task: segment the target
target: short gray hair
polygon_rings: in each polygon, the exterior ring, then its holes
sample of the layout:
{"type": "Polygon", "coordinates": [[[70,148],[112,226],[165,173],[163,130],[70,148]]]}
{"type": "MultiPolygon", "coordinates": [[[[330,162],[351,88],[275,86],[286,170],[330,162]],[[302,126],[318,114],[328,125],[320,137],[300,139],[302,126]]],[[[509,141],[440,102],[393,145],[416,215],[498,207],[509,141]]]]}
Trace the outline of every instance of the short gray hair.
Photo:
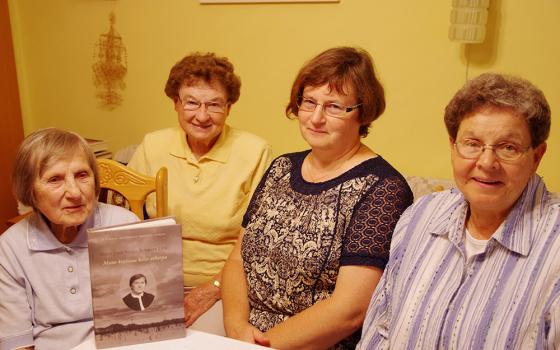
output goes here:
{"type": "Polygon", "coordinates": [[[492,73],[485,73],[467,82],[455,95],[445,109],[444,121],[450,137],[455,140],[460,125],[463,119],[475,113],[487,110],[507,110],[522,117],[527,123],[531,138],[531,146],[534,148],[546,141],[549,135],[551,124],[551,113],[549,105],[542,91],[527,80],[517,77],[492,73]]]}
{"type": "Polygon", "coordinates": [[[45,170],[45,166],[54,160],[58,160],[79,151],[83,153],[93,173],[95,184],[95,190],[96,196],[99,194],[100,188],[97,164],[94,155],[88,145],[87,141],[76,133],[55,128],[44,128],[36,131],[27,136],[18,149],[16,154],[12,176],[12,189],[16,199],[25,205],[36,209],[37,205],[34,193],[34,182],[45,170]]]}

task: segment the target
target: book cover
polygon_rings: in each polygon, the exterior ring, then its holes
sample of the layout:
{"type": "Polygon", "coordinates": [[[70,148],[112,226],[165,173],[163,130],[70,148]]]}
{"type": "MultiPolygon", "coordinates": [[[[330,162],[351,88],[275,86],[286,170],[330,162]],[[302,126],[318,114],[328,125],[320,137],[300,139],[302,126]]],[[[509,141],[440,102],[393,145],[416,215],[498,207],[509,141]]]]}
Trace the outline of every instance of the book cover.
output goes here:
{"type": "Polygon", "coordinates": [[[123,225],[88,230],[88,239],[94,326],[96,347],[100,349],[104,348],[185,337],[183,293],[181,225],[176,224],[173,218],[167,217],[123,225]]]}

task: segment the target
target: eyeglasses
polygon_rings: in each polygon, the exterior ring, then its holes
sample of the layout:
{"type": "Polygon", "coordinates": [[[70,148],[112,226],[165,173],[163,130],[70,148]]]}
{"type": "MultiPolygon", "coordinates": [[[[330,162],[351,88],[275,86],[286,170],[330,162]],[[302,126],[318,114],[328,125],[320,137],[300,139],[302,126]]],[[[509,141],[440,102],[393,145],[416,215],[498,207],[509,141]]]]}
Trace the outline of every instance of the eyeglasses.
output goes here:
{"type": "Polygon", "coordinates": [[[214,101],[210,101],[202,102],[192,98],[187,98],[184,102],[180,97],[179,99],[180,103],[185,111],[196,111],[200,109],[203,104],[207,112],[212,113],[220,114],[226,112],[227,103],[220,102],[214,101]]]}
{"type": "Polygon", "coordinates": [[[463,141],[454,143],[456,149],[460,156],[467,159],[475,159],[481,156],[485,149],[491,149],[499,160],[509,162],[513,162],[521,158],[522,155],[530,149],[530,147],[522,147],[513,143],[506,142],[495,145],[487,145],[475,140],[463,140],[463,141]]]}
{"type": "Polygon", "coordinates": [[[309,112],[313,112],[316,110],[317,106],[321,106],[323,110],[328,116],[338,118],[345,118],[346,114],[357,108],[361,106],[361,103],[353,106],[346,106],[336,103],[329,102],[331,103],[320,104],[313,100],[299,95],[297,102],[300,111],[309,112]]]}

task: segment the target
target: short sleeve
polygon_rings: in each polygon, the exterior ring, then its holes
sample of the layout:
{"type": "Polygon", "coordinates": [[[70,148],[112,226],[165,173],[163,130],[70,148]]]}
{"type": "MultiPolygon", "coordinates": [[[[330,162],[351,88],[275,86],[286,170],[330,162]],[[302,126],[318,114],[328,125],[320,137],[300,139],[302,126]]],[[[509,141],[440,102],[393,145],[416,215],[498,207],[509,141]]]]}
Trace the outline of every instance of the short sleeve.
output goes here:
{"type": "Polygon", "coordinates": [[[32,311],[27,297],[27,293],[22,271],[20,271],[15,254],[9,246],[5,237],[4,240],[0,240],[0,344],[0,349],[10,349],[33,345],[32,322],[32,311]]]}
{"type": "Polygon", "coordinates": [[[399,218],[408,206],[412,204],[413,196],[406,182],[402,177],[393,176],[381,179],[373,187],[357,204],[346,231],[343,243],[340,265],[358,265],[373,266],[383,269],[388,262],[392,234],[399,218]]]}
{"type": "Polygon", "coordinates": [[[128,167],[137,171],[144,174],[151,174],[149,170],[149,163],[147,159],[145,145],[145,140],[143,140],[141,144],[138,145],[135,151],[129,161],[127,165],[128,167]]]}
{"type": "Polygon", "coordinates": [[[245,228],[259,208],[262,198],[265,194],[263,189],[270,173],[275,164],[275,161],[273,161],[260,180],[254,192],[253,193],[247,209],[243,217],[242,223],[242,227],[245,228]]]}
{"type": "Polygon", "coordinates": [[[251,176],[249,195],[245,201],[244,199],[244,203],[245,213],[252,196],[255,192],[257,187],[258,187],[263,176],[269,166],[271,162],[271,149],[268,144],[264,144],[258,160],[258,162],[256,162],[252,177],[251,176]]]}

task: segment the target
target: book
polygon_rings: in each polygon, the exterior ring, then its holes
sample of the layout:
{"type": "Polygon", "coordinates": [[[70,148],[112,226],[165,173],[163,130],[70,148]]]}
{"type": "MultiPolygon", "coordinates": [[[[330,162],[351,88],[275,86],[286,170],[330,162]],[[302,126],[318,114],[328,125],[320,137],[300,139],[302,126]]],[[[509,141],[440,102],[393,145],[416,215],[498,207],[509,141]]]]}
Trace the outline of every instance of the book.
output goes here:
{"type": "Polygon", "coordinates": [[[102,151],[94,152],[95,158],[99,159],[103,158],[107,159],[111,159],[112,157],[112,152],[105,150],[106,151],[102,151]]]}
{"type": "Polygon", "coordinates": [[[183,301],[183,283],[181,226],[171,217],[165,217],[128,224],[92,229],[88,229],[88,241],[95,340],[97,349],[185,337],[185,319],[183,301]]]}
{"type": "Polygon", "coordinates": [[[109,150],[108,149],[108,142],[103,140],[94,139],[88,138],[84,138],[87,142],[89,147],[92,151],[92,152],[96,153],[109,150]]]}

